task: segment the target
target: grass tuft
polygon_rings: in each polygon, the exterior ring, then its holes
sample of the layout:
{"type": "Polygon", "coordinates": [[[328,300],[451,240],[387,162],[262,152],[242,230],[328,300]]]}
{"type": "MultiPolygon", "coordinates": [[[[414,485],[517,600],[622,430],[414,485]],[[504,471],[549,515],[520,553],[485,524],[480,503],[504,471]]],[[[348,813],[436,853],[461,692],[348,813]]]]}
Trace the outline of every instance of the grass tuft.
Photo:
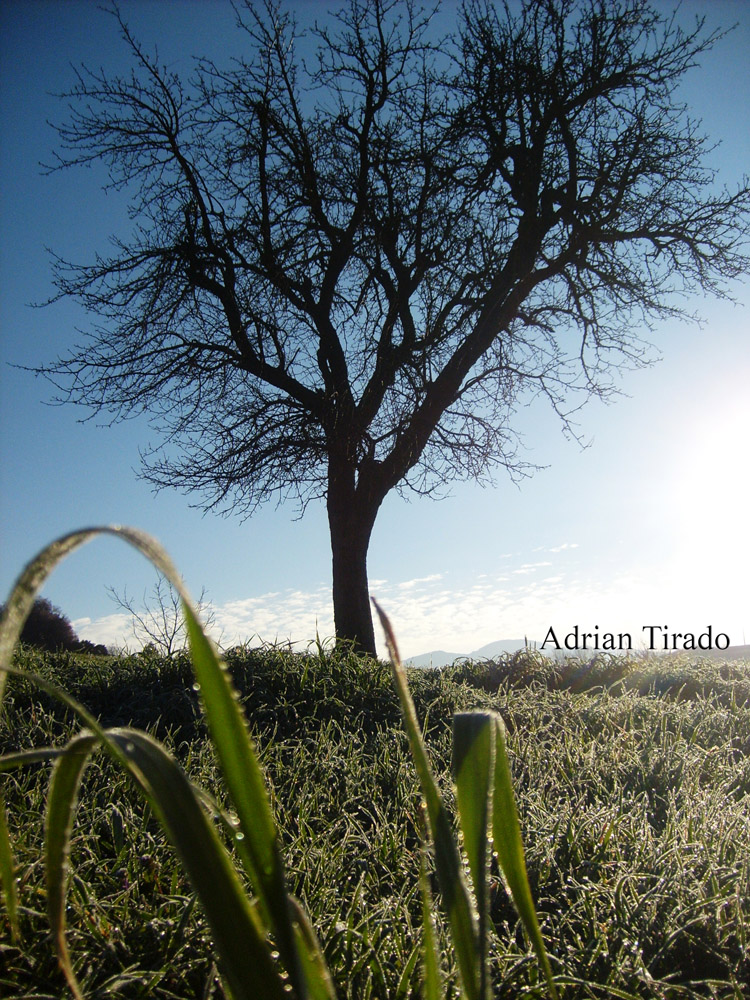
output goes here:
{"type": "MultiPolygon", "coordinates": [[[[750,980],[750,665],[677,658],[658,662],[616,658],[558,665],[533,654],[408,674],[416,728],[406,733],[390,666],[319,647],[302,655],[279,649],[235,649],[225,658],[269,797],[279,849],[296,949],[300,955],[299,981],[324,983],[315,994],[358,1000],[458,996],[471,949],[459,961],[439,851],[425,845],[424,792],[413,758],[415,739],[424,744],[444,846],[460,832],[460,881],[467,893],[478,953],[486,952],[486,965],[477,965],[476,996],[541,998],[550,988],[534,937],[513,901],[513,879],[482,837],[497,789],[483,803],[463,771],[467,744],[481,743],[488,763],[499,742],[476,714],[504,720],[508,773],[524,843],[529,889],[555,988],[566,998],[742,998],[750,980]],[[456,741],[451,726],[455,715],[467,732],[456,741]],[[486,871],[486,904],[479,883],[486,871]]],[[[145,796],[115,754],[94,752],[69,699],[77,700],[152,787],[179,767],[208,838],[221,844],[245,894],[258,877],[233,837],[238,809],[221,755],[210,738],[188,658],[43,654],[22,647],[16,654],[0,717],[3,797],[7,811],[18,903],[0,911],[0,995],[21,1000],[63,996],[66,982],[49,947],[48,908],[60,913],[60,884],[45,882],[45,811],[48,815],[47,853],[70,858],[70,877],[62,888],[70,972],[83,996],[173,1000],[190,996],[223,999],[233,987],[216,955],[217,926],[196,895],[195,874],[168,842],[157,802],[145,796]],[[70,704],[59,704],[49,685],[64,685],[70,704]],[[48,691],[27,679],[38,673],[48,691]]],[[[253,902],[247,919],[266,929],[284,919],[253,902]]]]}

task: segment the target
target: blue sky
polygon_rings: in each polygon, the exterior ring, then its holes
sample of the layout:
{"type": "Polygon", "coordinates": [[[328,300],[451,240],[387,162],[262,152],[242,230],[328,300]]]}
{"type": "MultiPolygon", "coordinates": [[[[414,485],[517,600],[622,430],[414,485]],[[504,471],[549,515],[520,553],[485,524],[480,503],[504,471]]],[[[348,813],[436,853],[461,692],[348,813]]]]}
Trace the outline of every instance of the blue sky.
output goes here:
{"type": "MultiPolygon", "coordinates": [[[[543,637],[548,628],[631,631],[638,643],[643,624],[665,625],[672,631],[722,631],[738,644],[750,640],[750,533],[746,514],[750,471],[750,293],[746,284],[735,289],[738,305],[701,299],[689,304],[704,317],[704,325],[664,324],[652,338],[663,360],[650,369],[623,375],[624,397],[608,407],[595,402],[580,414],[580,431],[591,444],[585,451],[566,439],[544,405],[533,405],[518,417],[531,461],[548,467],[517,487],[501,479],[493,490],[461,484],[443,501],[387,499],[375,528],[369,558],[371,590],[390,613],[405,656],[439,648],[465,653],[498,638],[543,637]]],[[[301,521],[292,509],[268,507],[248,521],[202,514],[179,492],[153,493],[137,476],[138,450],[154,437],[143,419],[107,428],[78,421],[85,414],[72,406],[48,406],[52,391],[46,383],[10,365],[38,365],[65,351],[89,320],[78,306],[68,301],[39,310],[28,305],[51,294],[48,247],[70,258],[88,260],[123,223],[123,201],[101,193],[97,170],[43,176],[38,163],[49,160],[55,137],[46,121],[60,117],[60,103],[51,95],[72,83],[71,63],[123,69],[123,52],[112,19],[87,0],[6,0],[0,7],[0,95],[3,128],[0,157],[0,591],[4,597],[25,560],[59,534],[85,525],[117,522],[135,525],[154,534],[167,547],[194,593],[206,587],[227,641],[247,638],[308,640],[331,635],[329,540],[324,509],[312,506],[301,521]]],[[[684,17],[707,8],[710,24],[740,24],[688,79],[682,95],[720,145],[712,158],[729,185],[750,169],[750,2],[715,0],[712,4],[684,3],[684,17]]],[[[155,581],[151,567],[121,543],[100,540],[86,547],[55,572],[43,592],[69,616],[81,636],[100,641],[125,640],[125,623],[106,594],[108,584],[138,596],[155,581]]],[[[228,56],[239,43],[230,5],[222,0],[125,0],[123,10],[136,35],[176,69],[189,70],[191,55],[228,56]]],[[[326,4],[305,3],[302,14],[325,13],[326,4]]]]}

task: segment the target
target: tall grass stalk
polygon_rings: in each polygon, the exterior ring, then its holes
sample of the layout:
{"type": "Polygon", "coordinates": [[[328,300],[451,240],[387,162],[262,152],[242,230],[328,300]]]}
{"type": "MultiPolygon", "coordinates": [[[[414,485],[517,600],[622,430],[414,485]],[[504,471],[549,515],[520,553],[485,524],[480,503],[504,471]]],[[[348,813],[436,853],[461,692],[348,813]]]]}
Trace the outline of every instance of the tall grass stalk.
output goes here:
{"type": "Polygon", "coordinates": [[[469,892],[447,812],[429,763],[404,669],[390,622],[377,603],[373,601],[385,633],[393,672],[412,754],[417,768],[435,850],[435,863],[464,992],[467,997],[485,1000],[489,997],[489,980],[487,968],[487,941],[489,921],[488,862],[488,824],[491,817],[492,843],[516,907],[542,967],[551,997],[558,996],[539,926],[527,877],[523,848],[506,749],[504,727],[501,717],[495,712],[467,712],[454,715],[453,741],[454,757],[453,769],[456,785],[459,825],[475,892],[469,892]]]}
{"type": "MultiPolygon", "coordinates": [[[[0,700],[8,673],[26,678],[70,708],[83,727],[64,744],[1,756],[0,771],[10,771],[41,759],[53,761],[45,814],[45,873],[47,885],[47,913],[60,966],[76,999],[82,997],[67,944],[65,919],[69,856],[82,776],[94,753],[101,749],[128,774],[144,796],[175,849],[203,907],[228,991],[237,1000],[288,998],[290,991],[301,1000],[333,1000],[335,992],[321,946],[303,907],[288,890],[279,836],[259,759],[227,669],[200,624],[195,606],[168,556],[154,539],[134,529],[115,526],[74,532],[53,542],[27,565],[13,589],[0,620],[0,700]],[[208,727],[232,810],[227,812],[195,785],[163,745],[147,733],[128,727],[104,728],[91,713],[57,684],[12,665],[13,651],[36,594],[55,565],[83,544],[103,533],[122,538],[144,554],[181,595],[191,657],[208,727]],[[252,886],[252,895],[246,890],[241,868],[252,886]]],[[[454,763],[460,833],[466,852],[463,860],[444,801],[433,775],[390,623],[378,607],[388,644],[393,674],[412,756],[423,793],[436,871],[463,995],[469,1000],[486,1000],[490,994],[487,961],[489,935],[488,852],[491,840],[515,904],[545,976],[551,997],[557,995],[530,894],[506,752],[502,720],[493,712],[463,713],[455,718],[454,763]],[[471,888],[464,872],[467,862],[471,888]]],[[[424,996],[430,1000],[444,996],[429,881],[423,864],[420,882],[422,898],[424,996]]],[[[18,887],[4,803],[0,799],[0,874],[9,922],[15,938],[20,936],[18,887]]],[[[417,955],[415,950],[406,962],[398,992],[404,996],[417,955]]]]}

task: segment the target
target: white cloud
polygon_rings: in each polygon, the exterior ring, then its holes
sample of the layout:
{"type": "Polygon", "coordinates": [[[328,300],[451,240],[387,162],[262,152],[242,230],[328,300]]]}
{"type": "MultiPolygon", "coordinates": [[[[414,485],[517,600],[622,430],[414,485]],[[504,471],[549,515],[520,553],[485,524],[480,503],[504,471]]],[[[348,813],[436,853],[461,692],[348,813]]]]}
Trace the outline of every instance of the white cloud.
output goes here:
{"type": "Polygon", "coordinates": [[[130,625],[131,619],[126,613],[118,612],[95,619],[87,617],[73,620],[71,624],[80,639],[103,644],[107,646],[123,646],[134,643],[130,625]]]}
{"type": "MultiPolygon", "coordinates": [[[[695,588],[695,577],[670,565],[604,574],[568,572],[548,561],[522,563],[505,565],[501,573],[469,577],[448,587],[442,573],[401,581],[373,580],[370,589],[392,622],[402,655],[407,657],[438,649],[465,654],[495,640],[523,637],[541,642],[550,627],[563,635],[577,625],[584,631],[632,632],[635,644],[641,637],[643,624],[666,625],[678,632],[702,630],[710,620],[715,630],[728,631],[733,642],[743,642],[741,609],[732,609],[725,595],[708,600],[706,588],[695,588]]],[[[335,634],[330,591],[324,584],[308,590],[292,589],[270,592],[228,602],[213,609],[223,644],[291,641],[303,650],[317,636],[326,641],[335,634]]],[[[73,623],[80,637],[107,643],[127,641],[127,616],[118,613],[97,620],[81,619],[73,623]]],[[[385,655],[379,627],[376,623],[379,653],[385,655]]]]}
{"type": "Polygon", "coordinates": [[[421,583],[425,583],[443,579],[443,574],[432,574],[427,576],[413,579],[408,581],[402,582],[397,585],[400,590],[412,589],[421,583]]]}
{"type": "Polygon", "coordinates": [[[214,607],[217,629],[222,633],[222,643],[227,646],[246,641],[281,642],[299,643],[303,646],[314,639],[317,633],[323,640],[333,635],[334,631],[330,594],[323,586],[313,591],[290,590],[282,592],[272,592],[256,597],[233,601],[223,605],[214,607]]]}
{"type": "Polygon", "coordinates": [[[533,552],[548,552],[554,554],[571,549],[575,549],[579,547],[579,543],[566,543],[568,542],[553,547],[543,546],[539,546],[531,550],[533,552]]]}
{"type": "Polygon", "coordinates": [[[540,562],[522,564],[519,568],[512,571],[513,575],[526,575],[532,573],[537,569],[551,566],[553,564],[548,561],[542,561],[540,562]]]}

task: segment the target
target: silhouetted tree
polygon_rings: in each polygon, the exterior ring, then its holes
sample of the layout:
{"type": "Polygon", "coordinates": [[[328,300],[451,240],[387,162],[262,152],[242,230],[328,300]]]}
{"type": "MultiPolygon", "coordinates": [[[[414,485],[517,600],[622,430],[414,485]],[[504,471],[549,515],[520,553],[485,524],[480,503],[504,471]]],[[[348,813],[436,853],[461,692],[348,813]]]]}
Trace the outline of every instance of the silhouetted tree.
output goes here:
{"type": "Polygon", "coordinates": [[[225,68],[201,59],[188,82],[147,54],[116,14],[134,63],[129,77],[80,69],[61,137],[58,167],[105,162],[113,187],[131,192],[134,225],[109,254],[83,266],[57,261],[58,294],[75,296],[98,318],[86,342],[46,370],[70,399],[121,418],[147,411],[166,444],[144,456],[144,473],[154,484],[198,492],[205,507],[248,514],[270,497],[326,501],[333,554],[333,599],[337,635],[374,651],[365,559],[380,503],[393,488],[427,494],[460,477],[489,481],[498,468],[521,472],[511,422],[520,399],[544,395],[564,420],[587,397],[609,395],[617,367],[646,361],[639,332],[665,316],[682,316],[679,294],[697,290],[724,295],[728,281],[748,271],[748,182],[733,192],[718,189],[705,158],[711,148],[676,97],[679,80],[718,39],[699,23],[686,30],[664,8],[639,0],[525,0],[505,6],[469,1],[452,20],[453,34],[438,40],[436,18],[404,0],[348,0],[315,31],[317,59],[285,7],[248,2],[239,15],[249,55],[225,68]]]}
{"type": "Polygon", "coordinates": [[[36,598],[21,633],[20,641],[37,648],[49,651],[66,650],[77,650],[80,644],[72,625],[66,616],[46,598],[36,598]]]}

